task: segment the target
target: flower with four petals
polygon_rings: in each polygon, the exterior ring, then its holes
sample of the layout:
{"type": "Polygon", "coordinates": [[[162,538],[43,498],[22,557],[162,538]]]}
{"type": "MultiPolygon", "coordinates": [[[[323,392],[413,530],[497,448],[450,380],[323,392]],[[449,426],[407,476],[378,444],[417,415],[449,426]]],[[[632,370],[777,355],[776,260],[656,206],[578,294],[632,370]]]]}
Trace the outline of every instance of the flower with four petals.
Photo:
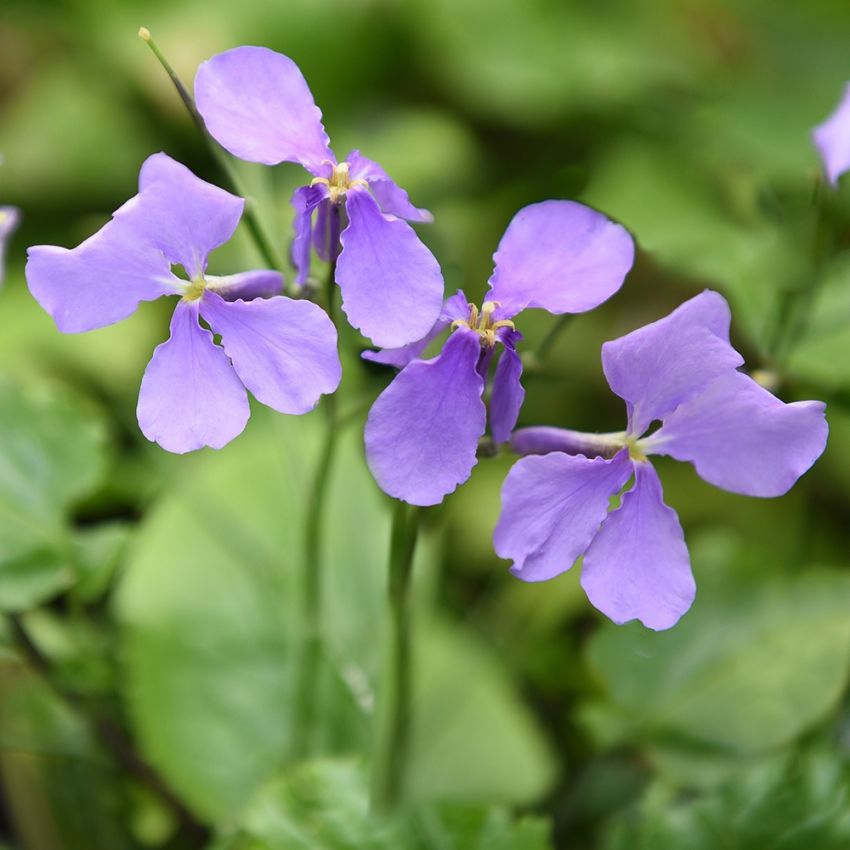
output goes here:
{"type": "Polygon", "coordinates": [[[476,462],[478,442],[489,424],[494,443],[506,442],[515,424],[525,395],[521,384],[522,364],[515,345],[522,338],[512,320],[525,308],[541,308],[553,314],[582,313],[599,305],[619,289],[634,260],[634,243],[627,230],[590,208],[574,202],[552,200],[526,206],[515,215],[502,238],[494,257],[495,269],[489,281],[489,291],[480,310],[460,292],[446,301],[439,319],[422,340],[402,348],[363,355],[369,359],[402,369],[371,407],[365,430],[367,459],[372,473],[384,492],[415,505],[435,505],[469,477],[476,462]],[[429,360],[419,358],[424,349],[449,326],[452,330],[439,355],[429,360]],[[489,413],[482,398],[497,347],[501,349],[492,379],[489,413]]]}
{"type": "Polygon", "coordinates": [[[396,185],[379,165],[353,150],[344,161],[337,162],[322,124],[321,113],[298,66],[290,58],[266,48],[246,46],[220,53],[200,65],[195,81],[195,99],[210,134],[229,152],[244,160],[272,165],[286,161],[300,163],[312,176],[312,182],[294,192],[295,232],[292,254],[301,284],[307,279],[312,243],[321,259],[338,260],[334,276],[342,295],[342,308],[351,324],[380,347],[399,347],[423,337],[438,319],[443,297],[444,281],[436,259],[406,221],[431,221],[430,212],[412,206],[405,191],[396,185]]]}
{"type": "Polygon", "coordinates": [[[244,200],[197,178],[185,167],[162,153],[147,158],[140,172],[138,194],[123,205],[106,225],[75,249],[39,245],[29,249],[26,275],[30,291],[64,333],[77,333],[104,327],[132,315],[140,303],[167,295],[180,296],[171,321],[171,338],[157,347],[143,377],[136,413],[144,436],[172,452],[182,453],[208,446],[219,449],[243,431],[250,414],[246,388],[262,403],[283,413],[302,414],[313,408],[322,394],[335,392],[341,378],[336,329],[324,311],[313,303],[279,296],[284,281],[279,272],[260,270],[219,277],[206,274],[208,255],[231,238],[243,213],[244,200]],[[181,266],[187,277],[175,276],[171,266],[181,266]],[[214,343],[213,332],[221,336],[221,346],[214,343]]]}
{"type": "Polygon", "coordinates": [[[565,572],[583,555],[581,583],[592,604],[618,624],[635,618],[652,629],[668,629],[689,609],[696,592],[683,532],[675,512],[664,503],[660,481],[648,457],[661,454],[692,463],[703,480],[734,493],[770,498],[786,493],[824,451],[828,433],[822,401],[782,402],[739,369],[744,360],[729,342],[730,312],[724,297],[707,290],[677,308],[668,316],[602,346],[603,369],[611,389],[627,403],[627,431],[615,434],[585,434],[554,428],[522,428],[512,435],[512,449],[525,456],[512,467],[502,488],[502,511],[493,537],[498,556],[513,560],[512,573],[525,581],[544,581],[565,572]],[[623,494],[620,506],[609,513],[609,503],[633,477],[633,486],[623,494]],[[646,435],[657,420],[662,427],[646,435]]]}

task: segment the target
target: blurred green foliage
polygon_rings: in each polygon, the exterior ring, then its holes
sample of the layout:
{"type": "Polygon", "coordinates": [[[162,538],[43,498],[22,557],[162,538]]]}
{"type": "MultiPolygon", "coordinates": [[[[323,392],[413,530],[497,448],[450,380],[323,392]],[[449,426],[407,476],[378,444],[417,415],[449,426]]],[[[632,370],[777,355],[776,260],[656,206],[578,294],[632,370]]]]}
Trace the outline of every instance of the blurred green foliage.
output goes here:
{"type": "MultiPolygon", "coordinates": [[[[378,848],[457,850],[663,850],[843,848],[849,845],[850,722],[847,677],[850,660],[850,189],[826,193],[808,133],[832,109],[849,74],[850,9],[843,0],[783,5],[764,0],[651,0],[645,3],[544,0],[288,0],[180,0],[6,0],[0,12],[0,199],[24,210],[0,304],[0,663],[0,842],[22,850],[378,848]],[[828,452],[787,498],[762,502],[713,490],[685,465],[659,461],[667,500],[682,517],[700,590],[694,608],[673,631],[661,634],[602,622],[579,590],[578,567],[551,583],[525,586],[508,575],[489,542],[509,457],[482,460],[469,483],[429,515],[415,567],[413,741],[405,817],[382,823],[368,814],[368,769],[383,661],[384,589],[390,512],[364,467],[359,434],[363,407],[389,380],[386,371],[347,361],[340,405],[350,413],[332,485],[325,583],[327,641],[321,689],[323,761],[291,763],[302,521],[322,417],[284,418],[257,408],[245,434],[224,450],[176,458],[143,441],[134,419],[138,383],[151,351],[167,334],[167,305],[147,304],[121,325],[77,337],[63,337],[28,295],[23,276],[25,245],[79,243],[134,191],[139,164],[162,149],[214,181],[214,165],[161,70],[135,34],[144,23],[187,82],[202,59],[240,43],[264,44],[294,57],[311,85],[338,154],[356,146],[381,163],[437,221],[419,229],[442,263],[448,288],[482,296],[498,238],[519,206],[553,196],[583,199],[630,227],[640,246],[638,261],[621,294],[565,328],[547,361],[528,373],[522,422],[602,431],[622,428],[622,403],[606,389],[599,361],[599,344],[662,315],[706,285],[722,291],[733,304],[733,337],[752,368],[767,371],[783,399],[826,399],[831,430],[828,452]]],[[[288,198],[301,179],[297,168],[238,165],[265,227],[284,257],[292,224],[288,198]]],[[[212,272],[234,271],[260,262],[242,233],[212,258],[212,272]]],[[[520,328],[531,352],[552,326],[548,316],[526,314],[520,328]]]]}

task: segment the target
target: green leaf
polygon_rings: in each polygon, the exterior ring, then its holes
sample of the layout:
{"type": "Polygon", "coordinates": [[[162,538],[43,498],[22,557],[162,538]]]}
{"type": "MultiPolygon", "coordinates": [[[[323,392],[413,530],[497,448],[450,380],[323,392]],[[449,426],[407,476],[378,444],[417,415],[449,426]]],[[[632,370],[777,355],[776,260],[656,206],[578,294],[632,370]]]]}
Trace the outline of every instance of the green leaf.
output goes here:
{"type": "Polygon", "coordinates": [[[52,385],[37,383],[24,387],[0,377],[0,430],[4,437],[0,445],[0,610],[21,610],[37,604],[75,581],[74,556],[67,521],[68,507],[99,484],[105,470],[106,433],[102,422],[81,400],[68,391],[52,385]]]}
{"type": "Polygon", "coordinates": [[[497,803],[506,802],[531,802],[546,791],[553,777],[554,767],[549,751],[527,709],[517,697],[513,684],[496,654],[467,631],[433,623],[414,634],[417,643],[415,656],[417,681],[414,693],[413,738],[410,759],[409,792],[411,799],[497,803]]]}
{"type": "MultiPolygon", "coordinates": [[[[172,459],[181,472],[177,485],[158,505],[140,531],[117,598],[117,614],[125,628],[129,710],[147,756],[197,811],[219,823],[234,817],[259,785],[279,771],[291,746],[303,513],[321,417],[286,418],[260,413],[252,419],[251,432],[221,452],[172,459]]],[[[409,788],[415,800],[446,798],[462,792],[465,799],[527,800],[542,792],[552,773],[544,740],[497,657],[459,629],[436,624],[423,611],[413,637],[420,650],[409,788]]],[[[333,476],[324,546],[327,553],[324,584],[326,653],[324,740],[330,751],[369,753],[380,661],[389,522],[388,501],[379,492],[363,462],[361,432],[353,428],[342,439],[333,476]]],[[[427,579],[433,557],[427,536],[417,554],[414,576],[427,579]]],[[[416,581],[419,610],[428,606],[428,582],[416,581]]]]}
{"type": "Polygon", "coordinates": [[[738,575],[720,582],[702,581],[694,607],[671,631],[654,633],[634,623],[623,627],[605,625],[590,643],[590,662],[603,680],[614,706],[646,737],[674,734],[739,752],[760,752],[786,743],[816,723],[836,704],[845,684],[850,656],[850,577],[836,571],[809,570],[794,580],[775,580],[749,584],[738,575]]]}
{"type": "Polygon", "coordinates": [[[420,806],[391,818],[376,818],[369,813],[368,772],[360,761],[325,759],[299,765],[261,789],[240,820],[238,834],[242,842],[233,841],[232,847],[272,850],[422,850],[435,846],[445,850],[546,850],[549,846],[549,824],[541,818],[514,819],[502,808],[472,808],[468,806],[420,806]]]}
{"type": "Polygon", "coordinates": [[[750,850],[754,848],[772,848],[776,850],[842,850],[850,845],[850,817],[847,806],[847,789],[850,773],[846,760],[831,747],[799,755],[794,753],[740,769],[715,789],[698,795],[682,793],[682,789],[662,782],[653,784],[638,808],[617,820],[603,843],[604,850],[717,850],[750,850]]]}
{"type": "Polygon", "coordinates": [[[802,378],[814,381],[830,389],[847,388],[850,384],[850,281],[850,256],[846,253],[835,260],[814,296],[810,314],[802,333],[789,355],[787,367],[790,372],[802,378]]]}

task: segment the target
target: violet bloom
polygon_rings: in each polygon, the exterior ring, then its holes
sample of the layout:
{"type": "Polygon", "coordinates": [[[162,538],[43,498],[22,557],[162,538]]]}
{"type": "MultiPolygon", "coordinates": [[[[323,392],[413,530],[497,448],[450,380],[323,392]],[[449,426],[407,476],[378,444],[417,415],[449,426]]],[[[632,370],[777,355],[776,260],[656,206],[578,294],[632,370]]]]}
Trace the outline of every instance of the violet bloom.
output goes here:
{"type": "Polygon", "coordinates": [[[378,483],[387,494],[416,505],[435,505],[469,477],[475,464],[479,438],[484,434],[489,414],[482,399],[491,363],[499,350],[489,404],[490,433],[497,444],[509,439],[525,396],[521,383],[522,364],[515,345],[521,338],[512,320],[525,308],[541,308],[553,314],[580,313],[596,307],[619,289],[634,260],[634,244],[626,230],[588,207],[570,201],[547,201],[524,207],[511,221],[494,256],[495,267],[481,311],[460,292],[446,301],[440,319],[423,339],[404,348],[363,355],[369,359],[402,369],[372,406],[364,432],[368,464],[378,483]],[[431,341],[450,325],[451,333],[438,356],[426,361],[418,357],[431,341]]]}
{"type": "Polygon", "coordinates": [[[668,629],[688,610],[696,593],[687,549],[677,514],[663,502],[661,483],[648,457],[655,454],[692,462],[702,479],[731,492],[760,497],[782,496],[824,451],[828,432],[823,403],[814,400],[785,404],[739,370],[744,360],[729,342],[730,312],[724,297],[706,290],[662,319],[603,345],[601,361],[610,386],[628,405],[627,431],[615,434],[585,434],[554,428],[522,428],[512,436],[512,447],[520,454],[538,455],[521,458],[509,472],[502,490],[502,511],[493,537],[498,556],[514,560],[511,571],[524,581],[546,581],[566,571],[583,555],[581,582],[592,604],[618,624],[636,618],[652,629],[668,629]],[[609,502],[633,476],[634,482],[617,509],[608,514],[609,502]],[[652,424],[660,419],[662,427],[646,436],[652,424]]]}
{"type": "Polygon", "coordinates": [[[380,166],[353,150],[343,162],[337,162],[307,83],[296,64],[286,56],[265,48],[246,46],[220,53],[200,65],[195,81],[195,101],[211,135],[232,154],[245,160],[273,165],[286,161],[300,163],[314,177],[309,185],[297,189],[292,200],[296,211],[293,256],[300,284],[307,279],[312,245],[323,260],[338,260],[335,279],[342,292],[342,307],[350,323],[380,347],[399,347],[423,337],[438,318],[443,298],[443,281],[438,262],[405,221],[423,222],[433,220],[429,212],[412,206],[405,191],[395,184],[380,166]]]}
{"type": "Polygon", "coordinates": [[[0,206],[0,284],[2,284],[5,276],[5,259],[6,249],[9,239],[16,229],[19,222],[19,212],[16,207],[6,206],[0,206]]]}
{"type": "Polygon", "coordinates": [[[832,114],[812,131],[813,141],[821,157],[828,180],[832,186],[836,186],[839,177],[850,168],[850,82],[845,87],[842,99],[832,114]]]}
{"type": "Polygon", "coordinates": [[[181,296],[172,315],[170,339],[157,347],[142,379],[137,414],[144,436],[172,452],[182,453],[208,446],[219,449],[243,431],[250,414],[246,388],[262,403],[283,413],[302,414],[313,408],[322,394],[335,391],[341,376],[334,325],[320,307],[278,295],[284,281],[278,272],[257,270],[219,278],[206,274],[208,253],[231,238],[241,217],[245,201],[195,177],[187,168],[162,153],[149,157],[141,168],[138,194],[122,206],[104,227],[73,250],[48,245],[30,248],[26,272],[30,291],[64,333],[84,332],[115,323],[133,313],[141,302],[167,295],[181,296]],[[173,275],[171,265],[182,266],[188,280],[173,275]],[[213,332],[221,335],[221,346],[214,344],[213,332]]]}

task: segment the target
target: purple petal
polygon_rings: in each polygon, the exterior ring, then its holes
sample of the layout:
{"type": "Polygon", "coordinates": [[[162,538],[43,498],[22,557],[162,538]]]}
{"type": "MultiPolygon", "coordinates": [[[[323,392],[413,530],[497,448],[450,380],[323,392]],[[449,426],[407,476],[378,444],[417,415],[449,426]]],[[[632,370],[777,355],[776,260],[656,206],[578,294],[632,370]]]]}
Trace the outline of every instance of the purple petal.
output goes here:
{"type": "Polygon", "coordinates": [[[627,402],[630,412],[630,433],[641,435],[654,419],[663,419],[680,404],[699,391],[724,372],[731,372],[743,363],[741,356],[729,343],[730,309],[724,298],[716,292],[707,290],[678,307],[668,316],[603,345],[602,358],[605,375],[612,390],[627,402]]]}
{"type": "Polygon", "coordinates": [[[513,347],[505,346],[495,369],[489,408],[489,421],[491,434],[495,443],[499,444],[509,440],[524,400],[525,392],[520,382],[522,371],[521,359],[513,347]]]}
{"type": "Polygon", "coordinates": [[[244,200],[196,177],[189,169],[161,152],[148,158],[142,166],[139,181],[140,193],[119,209],[114,215],[134,229],[141,240],[148,240],[160,250],[171,263],[182,265],[190,277],[195,277],[205,272],[208,255],[212,250],[228,241],[236,229],[244,208],[244,200]]]}
{"type": "Polygon", "coordinates": [[[433,222],[433,216],[427,209],[417,208],[410,203],[407,192],[398,186],[378,164],[366,158],[357,150],[352,150],[346,159],[350,166],[350,179],[363,179],[367,181],[369,189],[377,201],[382,211],[415,222],[433,222]]]}
{"type": "Polygon", "coordinates": [[[598,306],[620,288],[634,261],[634,243],[628,231],[594,210],[575,202],[550,200],[525,207],[516,214],[506,230],[494,255],[495,269],[490,279],[491,291],[487,299],[500,302],[503,315],[514,315],[527,307],[544,309],[553,314],[584,312],[598,306]]]}
{"type": "Polygon", "coordinates": [[[340,239],[342,212],[342,207],[338,204],[332,204],[329,200],[318,207],[316,222],[312,236],[314,248],[318,257],[325,262],[329,262],[331,257],[337,259],[340,252],[340,239]]]}
{"type": "Polygon", "coordinates": [[[511,452],[521,455],[541,455],[553,452],[562,452],[568,454],[579,454],[589,457],[611,457],[625,445],[625,434],[593,434],[546,426],[534,426],[518,429],[512,433],[510,439],[511,452]]]}
{"type": "Polygon", "coordinates": [[[310,267],[310,256],[312,236],[312,219],[314,210],[328,198],[327,188],[317,184],[316,186],[306,186],[296,189],[292,197],[292,204],[295,210],[294,227],[295,235],[292,247],[292,261],[298,271],[296,281],[300,285],[306,281],[310,267]]]}
{"type": "Polygon", "coordinates": [[[723,489],[751,496],[774,497],[786,493],[824,451],[828,434],[824,404],[815,400],[785,404],[743,373],[735,371],[719,377],[702,392],[680,406],[665,420],[661,429],[648,440],[647,451],[669,455],[679,460],[692,462],[703,479],[723,489]]]}
{"type": "Polygon", "coordinates": [[[637,618],[648,628],[659,630],[671,628],[691,606],[696,590],[682,528],[675,512],[664,503],[661,484],[650,462],[635,463],[635,484],[623,496],[621,506],[608,516],[584,556],[581,583],[591,603],[616,623],[621,624],[637,618]]]}
{"type": "Polygon", "coordinates": [[[132,314],[140,302],[180,292],[183,283],[171,274],[168,260],[155,247],[140,242],[136,233],[121,222],[113,220],[73,250],[52,246],[34,246],[29,249],[26,276],[30,291],[37,301],[54,319],[60,331],[67,333],[83,332],[112,324],[132,314]]]}
{"type": "Polygon", "coordinates": [[[443,281],[438,262],[408,224],[400,219],[383,215],[374,199],[361,189],[348,192],[346,208],[350,223],[341,236],[343,249],[337,264],[336,279],[342,291],[342,307],[352,325],[381,348],[396,348],[421,339],[430,331],[440,315],[443,295],[443,281]]]}
{"type": "Polygon", "coordinates": [[[281,294],[284,282],[283,274],[269,270],[255,270],[226,276],[215,276],[207,275],[205,278],[208,290],[215,292],[228,301],[242,300],[247,301],[257,298],[266,298],[281,294]]]}
{"type": "Polygon", "coordinates": [[[475,369],[481,349],[477,335],[460,329],[449,337],[441,353],[434,359],[414,361],[399,373],[374,403],[368,417],[365,430],[365,441],[368,464],[379,486],[389,495],[416,505],[432,505],[438,503],[469,477],[476,462],[478,440],[485,432],[486,412],[482,399],[483,382],[475,369]]]}
{"type": "Polygon", "coordinates": [[[197,106],[211,135],[229,152],[242,159],[272,165],[285,161],[298,162],[314,173],[320,170],[323,160],[334,160],[321,119],[321,113],[298,66],[288,57],[263,47],[243,46],[214,56],[199,67],[195,80],[195,95],[197,106]]]}
{"type": "Polygon", "coordinates": [[[363,352],[361,357],[366,360],[401,369],[424,352],[428,345],[442,333],[454,320],[468,318],[469,308],[467,299],[463,291],[459,290],[454,295],[448,298],[444,302],[440,317],[425,337],[420,340],[398,348],[382,349],[376,352],[368,351],[363,352]]]}
{"type": "Polygon", "coordinates": [[[431,342],[435,339],[449,326],[450,322],[441,318],[435,324],[429,333],[422,339],[399,348],[387,349],[382,349],[378,351],[365,351],[360,355],[365,360],[402,369],[422,354],[431,342]]]}
{"type": "Polygon", "coordinates": [[[213,343],[213,334],[198,324],[198,305],[180,301],[177,305],[171,323],[171,337],[156,348],[142,380],[137,410],[139,425],[145,436],[169,451],[181,454],[207,446],[220,449],[243,431],[250,415],[247,394],[224,351],[213,343]]]}
{"type": "Polygon", "coordinates": [[[619,491],[632,474],[632,464],[627,451],[621,451],[612,459],[588,458],[557,453],[522,458],[511,469],[502,487],[502,510],[494,535],[495,550],[499,557],[513,560],[512,573],[523,580],[532,582],[548,580],[568,570],[589,546],[607,514],[610,497],[619,491]]]}
{"type": "Polygon", "coordinates": [[[0,206],[0,284],[2,284],[4,279],[6,246],[10,237],[17,227],[19,220],[19,212],[17,208],[9,206],[0,206]]]}
{"type": "Polygon", "coordinates": [[[335,327],[324,311],[315,304],[279,296],[267,299],[228,302],[208,291],[201,301],[201,314],[214,330],[221,335],[221,343],[243,383],[260,402],[283,413],[298,414],[306,413],[315,406],[321,395],[335,392],[341,377],[341,368],[337,352],[337,336],[335,327]]]}
{"type": "Polygon", "coordinates": [[[847,84],[840,102],[833,113],[823,122],[812,130],[812,137],[821,157],[828,180],[835,187],[839,177],[850,168],[850,84],[847,84]]]}

